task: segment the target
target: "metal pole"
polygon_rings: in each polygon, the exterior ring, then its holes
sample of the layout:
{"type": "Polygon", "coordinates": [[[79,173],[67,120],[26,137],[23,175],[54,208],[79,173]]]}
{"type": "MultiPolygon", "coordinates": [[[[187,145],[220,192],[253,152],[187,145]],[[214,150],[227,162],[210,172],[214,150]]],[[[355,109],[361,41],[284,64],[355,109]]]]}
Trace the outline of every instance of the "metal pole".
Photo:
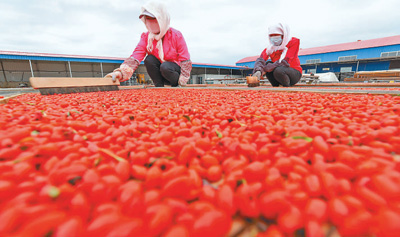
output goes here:
{"type": "Polygon", "coordinates": [[[205,76],[204,81],[208,80],[207,79],[206,66],[205,68],[205,76]]]}
{"type": "Polygon", "coordinates": [[[72,77],[72,73],[71,68],[70,61],[68,61],[69,70],[70,74],[71,79],[72,77]]]}
{"type": "Polygon", "coordinates": [[[357,72],[358,72],[359,65],[359,61],[357,61],[356,73],[357,72]]]}
{"type": "Polygon", "coordinates": [[[34,72],[33,71],[32,64],[31,60],[29,60],[30,68],[32,77],[34,77],[34,72]]]}
{"type": "Polygon", "coordinates": [[[7,83],[8,82],[6,78],[5,70],[3,64],[3,63],[0,59],[0,62],[2,69],[3,74],[5,82],[7,83]]]}
{"type": "Polygon", "coordinates": [[[101,72],[102,77],[104,77],[103,71],[103,67],[102,62],[100,62],[101,72]]]}

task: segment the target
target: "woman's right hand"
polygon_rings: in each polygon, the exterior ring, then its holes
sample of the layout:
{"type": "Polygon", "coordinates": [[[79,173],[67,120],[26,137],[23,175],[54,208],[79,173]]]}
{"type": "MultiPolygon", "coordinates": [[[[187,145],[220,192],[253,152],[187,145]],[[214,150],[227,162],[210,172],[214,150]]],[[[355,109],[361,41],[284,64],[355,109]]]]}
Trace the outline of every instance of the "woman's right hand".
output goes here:
{"type": "Polygon", "coordinates": [[[264,73],[264,66],[266,65],[266,61],[262,58],[258,58],[255,62],[254,68],[253,70],[253,74],[258,71],[261,71],[261,73],[264,73]]]}
{"type": "Polygon", "coordinates": [[[115,71],[111,73],[110,73],[105,76],[107,78],[112,78],[113,82],[115,82],[118,78],[118,81],[122,82],[122,73],[119,71],[115,71]]]}
{"type": "Polygon", "coordinates": [[[259,79],[261,78],[262,74],[260,70],[258,71],[257,71],[251,76],[256,77],[259,79]]]}
{"type": "Polygon", "coordinates": [[[119,82],[123,82],[129,80],[132,76],[134,72],[138,67],[140,63],[140,62],[132,57],[131,57],[127,59],[120,65],[120,67],[116,69],[111,73],[107,74],[106,77],[111,77],[114,82],[115,82],[118,78],[119,82]]]}

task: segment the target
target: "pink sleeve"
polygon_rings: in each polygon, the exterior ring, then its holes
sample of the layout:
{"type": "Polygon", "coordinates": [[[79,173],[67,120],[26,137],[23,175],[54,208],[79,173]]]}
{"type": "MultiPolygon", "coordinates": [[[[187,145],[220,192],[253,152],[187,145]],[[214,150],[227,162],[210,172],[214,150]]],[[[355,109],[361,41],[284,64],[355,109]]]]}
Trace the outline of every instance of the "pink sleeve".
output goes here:
{"type": "Polygon", "coordinates": [[[136,47],[134,51],[130,57],[132,57],[139,61],[140,62],[143,60],[147,53],[146,46],[147,48],[147,43],[148,33],[142,33],[140,41],[136,47]]]}
{"type": "Polygon", "coordinates": [[[179,32],[176,37],[177,50],[178,56],[178,61],[181,62],[185,61],[190,60],[190,55],[185,41],[183,35],[179,32]]]}

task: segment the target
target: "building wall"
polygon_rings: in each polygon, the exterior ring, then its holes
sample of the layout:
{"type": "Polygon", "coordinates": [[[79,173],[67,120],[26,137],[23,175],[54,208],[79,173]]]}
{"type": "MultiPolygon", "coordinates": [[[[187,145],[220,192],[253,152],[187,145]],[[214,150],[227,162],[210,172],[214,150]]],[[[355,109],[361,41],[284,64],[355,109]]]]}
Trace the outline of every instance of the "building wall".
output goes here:
{"type": "Polygon", "coordinates": [[[389,70],[398,69],[396,70],[400,69],[400,60],[394,60],[390,61],[390,63],[389,70]]]}
{"type": "Polygon", "coordinates": [[[352,72],[361,71],[368,71],[387,70],[389,69],[390,61],[377,61],[375,62],[360,62],[357,70],[357,62],[345,63],[336,63],[338,62],[330,63],[321,63],[316,65],[314,64],[306,65],[302,65],[303,72],[306,73],[310,73],[310,68],[312,70],[318,69],[316,71],[311,71],[311,72],[315,73],[336,72],[341,72],[343,68],[350,68],[351,66],[351,70],[352,72]]]}
{"type": "MultiPolygon", "coordinates": [[[[25,84],[30,87],[29,79],[32,75],[30,67],[29,60],[0,59],[0,87],[19,87],[20,84],[25,84]]],[[[33,73],[34,77],[71,77],[68,62],[64,61],[53,61],[31,60],[33,73]]],[[[74,77],[101,77],[111,72],[116,68],[120,65],[116,63],[102,63],[103,67],[103,75],[101,72],[101,68],[100,63],[92,62],[70,62],[72,75],[74,77]]]]}
{"type": "MultiPolygon", "coordinates": [[[[122,61],[114,60],[106,60],[103,62],[93,59],[83,59],[80,61],[77,59],[66,60],[66,58],[36,57],[29,56],[29,57],[22,56],[6,55],[8,57],[0,58],[0,88],[12,88],[19,87],[22,85],[30,86],[29,79],[32,75],[29,59],[31,60],[33,73],[35,77],[70,77],[72,73],[72,77],[102,77],[119,67],[122,61]],[[102,64],[103,74],[101,69],[102,64]]],[[[192,77],[189,82],[189,84],[194,84],[205,83],[205,77],[210,74],[217,75],[227,76],[242,77],[243,69],[229,68],[225,68],[214,65],[210,65],[210,67],[196,67],[194,66],[191,72],[192,77]],[[195,75],[201,75],[198,77],[195,75]]],[[[136,79],[136,74],[143,74],[145,79],[145,83],[150,84],[151,80],[143,63],[141,64],[135,72],[135,73],[130,80],[121,83],[121,85],[133,85],[137,84],[136,79]]]]}

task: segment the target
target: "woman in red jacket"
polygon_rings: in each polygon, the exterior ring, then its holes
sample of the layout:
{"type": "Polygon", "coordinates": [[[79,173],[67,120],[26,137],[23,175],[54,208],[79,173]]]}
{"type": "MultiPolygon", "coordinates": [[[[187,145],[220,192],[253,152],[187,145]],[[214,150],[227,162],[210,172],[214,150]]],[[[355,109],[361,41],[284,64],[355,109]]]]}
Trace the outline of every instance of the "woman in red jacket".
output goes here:
{"type": "Polygon", "coordinates": [[[298,38],[292,37],[290,35],[289,27],[280,23],[269,27],[269,43],[266,49],[263,50],[260,57],[256,61],[254,66],[253,75],[259,77],[265,74],[272,85],[272,86],[276,87],[280,85],[287,87],[295,85],[300,79],[302,75],[302,70],[298,56],[300,40],[298,38]]]}

